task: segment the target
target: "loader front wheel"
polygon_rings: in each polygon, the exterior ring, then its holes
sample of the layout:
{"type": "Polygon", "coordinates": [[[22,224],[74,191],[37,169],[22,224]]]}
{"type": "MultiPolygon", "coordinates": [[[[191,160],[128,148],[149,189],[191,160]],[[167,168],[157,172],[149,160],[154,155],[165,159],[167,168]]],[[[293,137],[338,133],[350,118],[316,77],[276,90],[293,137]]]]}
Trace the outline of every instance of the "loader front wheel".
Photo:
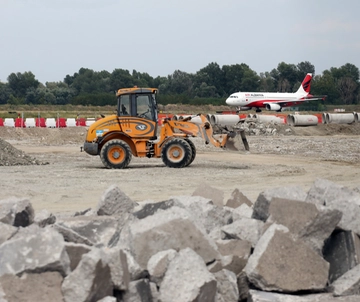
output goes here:
{"type": "Polygon", "coordinates": [[[100,152],[100,156],[101,160],[105,167],[112,169],[121,169],[126,168],[129,164],[131,160],[132,156],[131,150],[128,144],[121,140],[115,140],[115,139],[107,142],[102,148],[100,152]]]}
{"type": "Polygon", "coordinates": [[[192,156],[192,150],[188,142],[183,139],[175,138],[168,141],[164,144],[162,148],[161,155],[163,161],[166,166],[173,168],[181,168],[186,166],[190,163],[192,156]]]}
{"type": "Polygon", "coordinates": [[[189,166],[194,160],[196,156],[196,148],[194,144],[190,139],[186,138],[185,141],[188,142],[189,146],[190,145],[192,151],[192,155],[189,162],[184,166],[189,166]]]}

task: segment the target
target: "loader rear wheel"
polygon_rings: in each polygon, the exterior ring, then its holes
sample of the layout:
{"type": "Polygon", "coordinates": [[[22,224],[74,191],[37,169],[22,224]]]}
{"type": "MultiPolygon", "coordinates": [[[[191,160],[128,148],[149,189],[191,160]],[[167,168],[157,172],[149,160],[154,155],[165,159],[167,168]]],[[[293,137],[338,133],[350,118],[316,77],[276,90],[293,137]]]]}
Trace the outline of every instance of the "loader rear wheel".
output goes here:
{"type": "Polygon", "coordinates": [[[194,160],[196,156],[196,148],[194,144],[190,139],[186,138],[185,141],[188,142],[189,146],[190,145],[192,151],[192,155],[189,162],[184,166],[189,166],[194,160]]]}
{"type": "Polygon", "coordinates": [[[168,141],[164,144],[162,148],[161,155],[163,161],[166,166],[173,168],[181,168],[186,166],[190,163],[192,156],[192,150],[188,142],[183,139],[175,138],[168,141]]]}
{"type": "Polygon", "coordinates": [[[110,169],[121,169],[126,168],[129,164],[131,160],[132,156],[131,150],[128,144],[121,140],[110,140],[103,146],[100,152],[100,157],[104,166],[110,169]]]}

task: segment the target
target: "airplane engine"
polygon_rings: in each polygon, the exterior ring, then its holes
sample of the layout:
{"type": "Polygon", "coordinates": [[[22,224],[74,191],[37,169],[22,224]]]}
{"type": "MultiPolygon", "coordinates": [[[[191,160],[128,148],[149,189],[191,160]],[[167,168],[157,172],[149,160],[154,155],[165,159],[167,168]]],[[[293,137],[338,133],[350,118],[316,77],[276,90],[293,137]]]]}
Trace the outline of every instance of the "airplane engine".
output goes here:
{"type": "Polygon", "coordinates": [[[277,104],[275,104],[269,103],[271,104],[266,104],[266,110],[276,111],[280,111],[281,110],[281,106],[277,104]]]}

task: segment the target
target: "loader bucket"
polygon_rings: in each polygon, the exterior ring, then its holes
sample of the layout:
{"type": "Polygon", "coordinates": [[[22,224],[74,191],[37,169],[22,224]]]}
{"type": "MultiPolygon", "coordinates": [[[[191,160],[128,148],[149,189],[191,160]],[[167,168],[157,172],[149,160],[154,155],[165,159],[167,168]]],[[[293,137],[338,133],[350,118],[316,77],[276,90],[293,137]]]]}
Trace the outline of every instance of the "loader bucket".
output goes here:
{"type": "Polygon", "coordinates": [[[227,136],[227,140],[225,146],[226,149],[234,151],[238,151],[244,149],[242,148],[242,144],[244,145],[245,149],[245,150],[249,151],[249,147],[245,134],[244,130],[234,130],[236,131],[231,131],[227,136]]]}

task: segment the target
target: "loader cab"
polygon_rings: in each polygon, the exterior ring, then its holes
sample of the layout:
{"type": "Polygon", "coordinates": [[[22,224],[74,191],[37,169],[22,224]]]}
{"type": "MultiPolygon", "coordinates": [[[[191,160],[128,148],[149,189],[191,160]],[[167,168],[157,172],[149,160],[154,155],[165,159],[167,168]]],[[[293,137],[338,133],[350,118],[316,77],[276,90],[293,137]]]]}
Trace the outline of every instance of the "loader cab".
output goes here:
{"type": "Polygon", "coordinates": [[[150,120],[157,123],[158,118],[157,114],[157,110],[156,97],[157,89],[149,88],[139,88],[135,87],[133,88],[119,89],[117,93],[118,100],[117,107],[117,112],[119,117],[136,117],[145,119],[150,120]]]}

